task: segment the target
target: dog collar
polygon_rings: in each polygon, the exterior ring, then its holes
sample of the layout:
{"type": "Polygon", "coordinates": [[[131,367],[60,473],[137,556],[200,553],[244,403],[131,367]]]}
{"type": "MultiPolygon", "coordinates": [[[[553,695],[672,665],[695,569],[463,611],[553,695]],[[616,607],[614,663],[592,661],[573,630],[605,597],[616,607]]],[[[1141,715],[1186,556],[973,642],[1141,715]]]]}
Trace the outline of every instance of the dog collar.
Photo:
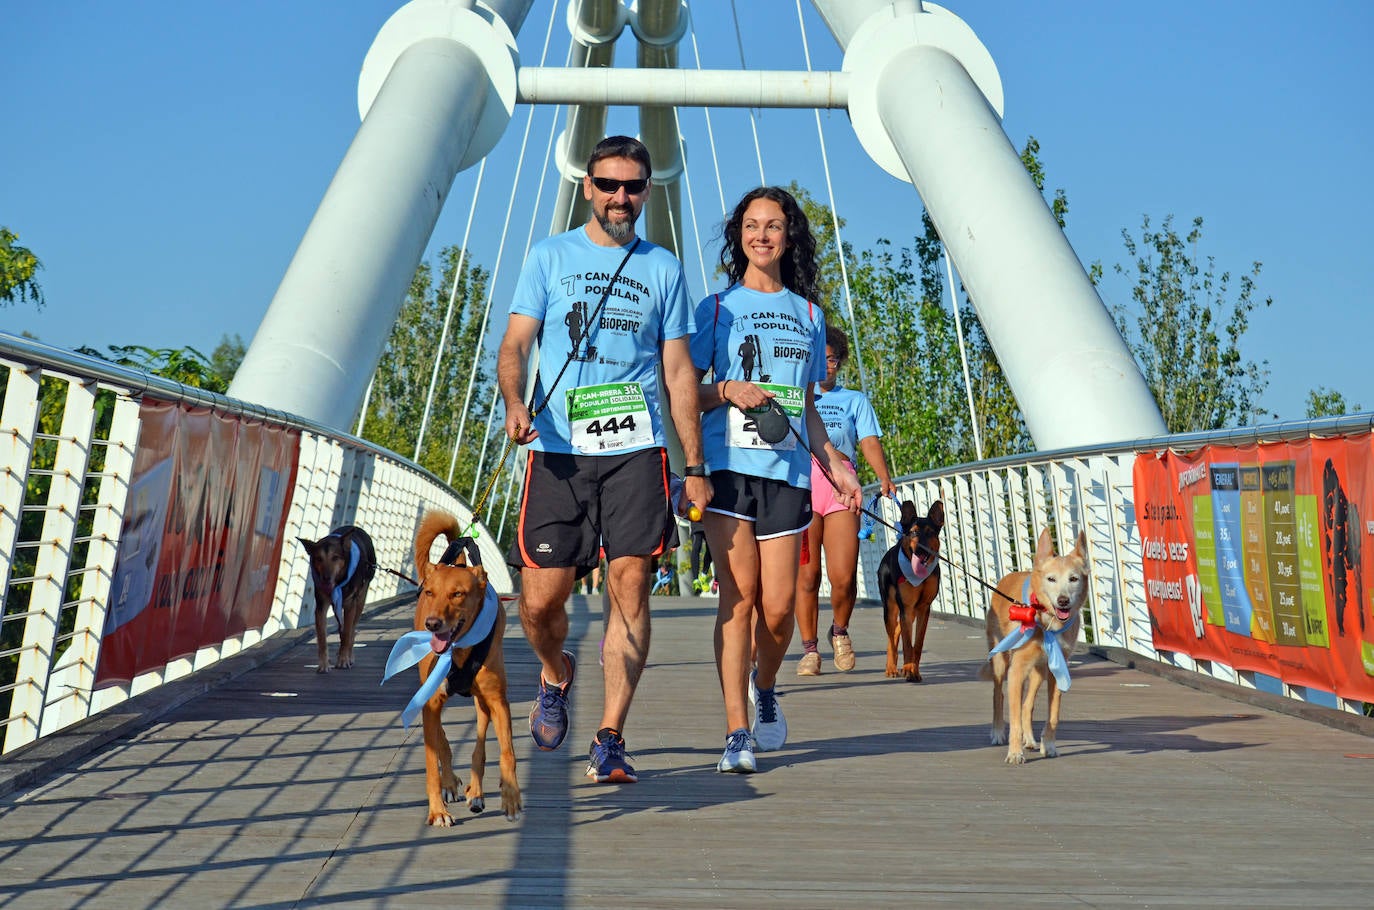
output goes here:
{"type": "MultiPolygon", "coordinates": [[[[439,686],[447,677],[452,665],[452,652],[473,646],[486,638],[491,632],[500,609],[498,597],[493,587],[488,584],[481,611],[472,626],[457,641],[452,641],[438,657],[427,678],[402,711],[402,723],[407,729],[424,704],[436,693],[439,686]]],[[[395,644],[387,660],[382,683],[397,673],[415,665],[428,654],[434,653],[430,645],[432,633],[417,630],[403,635],[395,644]]]]}
{"type": "Polygon", "coordinates": [[[897,555],[898,565],[904,580],[914,586],[919,585],[927,579],[936,565],[934,559],[918,566],[914,566],[905,552],[899,548],[897,555]]]}

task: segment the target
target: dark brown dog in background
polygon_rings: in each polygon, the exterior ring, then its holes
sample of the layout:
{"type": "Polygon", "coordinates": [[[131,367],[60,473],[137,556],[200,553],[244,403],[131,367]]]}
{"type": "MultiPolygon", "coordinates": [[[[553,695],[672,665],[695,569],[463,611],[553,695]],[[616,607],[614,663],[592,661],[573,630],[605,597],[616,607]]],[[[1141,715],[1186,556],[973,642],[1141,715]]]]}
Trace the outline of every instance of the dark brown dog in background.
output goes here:
{"type": "Polygon", "coordinates": [[[888,646],[885,676],[920,683],[919,666],[933,602],[938,593],[940,581],[938,558],[940,544],[939,535],[945,521],[942,501],[934,501],[925,516],[920,516],[913,501],[907,500],[901,504],[900,527],[903,535],[900,541],[883,556],[877,571],[878,591],[883,607],[888,646]],[[903,663],[898,667],[897,652],[900,641],[903,663]]]}
{"type": "Polygon", "coordinates": [[[338,528],[316,542],[298,538],[308,553],[314,590],[316,635],[318,660],[317,673],[326,673],[330,670],[327,641],[327,618],[332,608],[338,625],[340,640],[335,666],[343,669],[352,668],[354,661],[353,651],[357,626],[376,567],[374,546],[368,534],[361,528],[349,525],[338,528]]]}
{"type": "MultiPolygon", "coordinates": [[[[502,644],[505,622],[504,609],[500,607],[490,634],[482,642],[452,652],[452,670],[422,709],[429,825],[448,827],[454,823],[446,803],[456,800],[461,783],[454,771],[451,747],[442,726],[441,712],[450,697],[472,695],[476,711],[476,726],[469,781],[465,793],[469,811],[480,814],[484,807],[482,781],[486,760],[486,736],[493,720],[500,751],[500,788],[503,813],[509,821],[519,819],[523,806],[518,782],[502,644]]],[[[413,628],[432,633],[431,653],[419,663],[421,682],[428,678],[440,653],[475,624],[485,602],[488,580],[474,545],[465,551],[461,543],[472,544],[468,538],[459,538],[459,522],[452,514],[436,510],[425,513],[415,540],[415,565],[420,587],[413,628]],[[429,561],[434,541],[443,534],[450,544],[438,563],[429,561]]]]}

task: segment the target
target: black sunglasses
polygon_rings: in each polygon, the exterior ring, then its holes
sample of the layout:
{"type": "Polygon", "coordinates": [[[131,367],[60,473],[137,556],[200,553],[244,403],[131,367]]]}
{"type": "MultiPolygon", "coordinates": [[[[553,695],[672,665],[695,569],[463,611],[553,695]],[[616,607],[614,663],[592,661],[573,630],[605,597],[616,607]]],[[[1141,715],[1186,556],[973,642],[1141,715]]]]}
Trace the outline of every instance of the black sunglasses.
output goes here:
{"type": "Polygon", "coordinates": [[[644,178],[629,180],[619,180],[611,178],[594,176],[590,178],[594,186],[600,191],[609,195],[614,195],[623,186],[629,195],[638,195],[644,192],[648,186],[649,180],[644,178]]]}

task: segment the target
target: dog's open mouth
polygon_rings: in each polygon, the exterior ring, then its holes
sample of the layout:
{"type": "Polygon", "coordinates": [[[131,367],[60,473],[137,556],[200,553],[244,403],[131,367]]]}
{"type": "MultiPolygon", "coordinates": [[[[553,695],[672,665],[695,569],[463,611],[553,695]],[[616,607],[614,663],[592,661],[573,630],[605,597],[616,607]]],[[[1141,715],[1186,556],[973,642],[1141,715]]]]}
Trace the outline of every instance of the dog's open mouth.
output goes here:
{"type": "Polygon", "coordinates": [[[1072,608],[1066,608],[1056,607],[1054,613],[1060,622],[1067,622],[1070,618],[1072,614],[1072,608]]]}
{"type": "Polygon", "coordinates": [[[441,631],[432,633],[431,644],[432,651],[436,654],[441,654],[448,649],[459,629],[455,629],[447,631],[441,631]]]}

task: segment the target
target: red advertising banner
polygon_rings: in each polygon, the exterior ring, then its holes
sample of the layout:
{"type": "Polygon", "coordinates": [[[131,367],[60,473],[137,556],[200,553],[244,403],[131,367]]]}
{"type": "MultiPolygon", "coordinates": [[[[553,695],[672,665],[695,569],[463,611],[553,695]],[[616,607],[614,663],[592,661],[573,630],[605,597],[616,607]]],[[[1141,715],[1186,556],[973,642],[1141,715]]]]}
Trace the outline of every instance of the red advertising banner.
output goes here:
{"type": "Polygon", "coordinates": [[[299,451],[299,432],[204,409],[145,399],[140,408],[141,429],[96,675],[96,688],[123,682],[248,630],[261,628],[269,617],[282,549],[287,500],[294,483],[299,451]]]}
{"type": "Polygon", "coordinates": [[[1185,454],[1170,452],[1137,455],[1134,471],[1137,520],[1143,545],[1145,588],[1156,648],[1223,663],[1359,701],[1374,701],[1374,545],[1374,457],[1371,433],[1351,437],[1241,446],[1210,446],[1185,454]]]}

